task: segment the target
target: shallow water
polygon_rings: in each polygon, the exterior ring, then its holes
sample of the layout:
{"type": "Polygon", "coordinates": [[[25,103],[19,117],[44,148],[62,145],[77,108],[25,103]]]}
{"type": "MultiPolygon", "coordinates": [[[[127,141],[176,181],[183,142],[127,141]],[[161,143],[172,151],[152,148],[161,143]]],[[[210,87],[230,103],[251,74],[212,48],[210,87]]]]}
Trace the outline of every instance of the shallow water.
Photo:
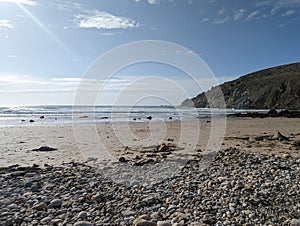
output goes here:
{"type": "MultiPolygon", "coordinates": [[[[232,113],[254,111],[254,110],[216,109],[198,108],[182,108],[170,106],[116,106],[74,106],[70,105],[66,106],[58,105],[53,106],[24,106],[0,107],[0,126],[33,125],[76,123],[84,123],[95,122],[99,123],[104,122],[128,122],[132,121],[139,122],[143,122],[148,121],[147,117],[151,115],[153,121],[165,121],[184,120],[188,120],[197,118],[201,120],[209,120],[211,114],[224,116],[232,113]],[[30,120],[34,120],[34,122],[30,124],[30,120]]],[[[262,110],[255,110],[256,111],[264,111],[262,110]]]]}

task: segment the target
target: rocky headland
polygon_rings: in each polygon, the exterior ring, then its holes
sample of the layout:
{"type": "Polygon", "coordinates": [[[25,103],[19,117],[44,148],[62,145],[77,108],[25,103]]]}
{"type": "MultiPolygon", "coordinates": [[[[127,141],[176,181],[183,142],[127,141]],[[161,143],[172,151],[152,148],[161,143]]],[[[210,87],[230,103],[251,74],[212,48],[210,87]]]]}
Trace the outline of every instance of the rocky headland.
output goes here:
{"type": "Polygon", "coordinates": [[[300,63],[294,63],[292,64],[284,65],[266,69],[245,75],[233,81],[223,83],[219,86],[211,88],[209,91],[200,93],[199,95],[191,99],[187,99],[182,102],[181,106],[187,107],[206,108],[210,107],[213,108],[223,108],[248,109],[277,109],[300,110],[300,63]],[[224,95],[225,105],[224,107],[224,102],[220,101],[221,95],[224,95]],[[221,87],[222,93],[218,92],[221,87]]]}

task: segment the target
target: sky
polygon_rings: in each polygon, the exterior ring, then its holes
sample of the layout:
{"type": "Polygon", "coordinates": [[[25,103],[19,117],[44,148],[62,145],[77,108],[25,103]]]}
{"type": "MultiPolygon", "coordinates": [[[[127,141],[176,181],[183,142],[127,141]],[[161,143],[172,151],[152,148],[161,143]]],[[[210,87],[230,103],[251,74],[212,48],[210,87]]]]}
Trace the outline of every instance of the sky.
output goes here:
{"type": "MultiPolygon", "coordinates": [[[[192,97],[218,83],[231,80],[248,73],[270,67],[300,61],[300,0],[137,0],[78,0],[72,1],[50,0],[0,0],[0,105],[25,105],[74,104],[78,86],[91,66],[102,56],[118,46],[145,40],[155,40],[177,44],[187,49],[186,55],[195,54],[200,57],[215,76],[201,74],[194,80],[181,70],[173,66],[154,62],[144,62],[128,66],[119,70],[108,80],[103,80],[103,76],[84,81],[96,86],[97,104],[109,105],[114,103],[125,104],[132,104],[131,98],[137,102],[147,104],[179,104],[187,97],[192,97]]],[[[128,56],[137,53],[129,51],[128,56]]],[[[115,61],[111,61],[108,66],[113,65],[115,61]]]]}

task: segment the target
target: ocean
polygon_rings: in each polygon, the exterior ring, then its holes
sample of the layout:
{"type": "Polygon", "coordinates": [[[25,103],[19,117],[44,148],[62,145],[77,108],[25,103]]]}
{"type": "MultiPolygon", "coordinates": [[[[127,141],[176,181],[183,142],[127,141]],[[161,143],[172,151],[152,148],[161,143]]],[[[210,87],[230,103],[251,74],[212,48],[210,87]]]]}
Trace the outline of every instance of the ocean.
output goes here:
{"type": "Polygon", "coordinates": [[[223,116],[233,113],[250,111],[252,110],[247,110],[223,109],[215,109],[211,110],[206,108],[184,108],[169,106],[133,106],[135,107],[127,106],[75,106],[69,105],[65,106],[59,105],[54,105],[52,106],[24,106],[0,107],[0,126],[39,125],[81,123],[90,123],[94,122],[96,123],[119,122],[143,122],[148,121],[147,117],[152,116],[151,120],[156,121],[192,120],[197,118],[205,120],[209,119],[211,114],[223,116]]]}

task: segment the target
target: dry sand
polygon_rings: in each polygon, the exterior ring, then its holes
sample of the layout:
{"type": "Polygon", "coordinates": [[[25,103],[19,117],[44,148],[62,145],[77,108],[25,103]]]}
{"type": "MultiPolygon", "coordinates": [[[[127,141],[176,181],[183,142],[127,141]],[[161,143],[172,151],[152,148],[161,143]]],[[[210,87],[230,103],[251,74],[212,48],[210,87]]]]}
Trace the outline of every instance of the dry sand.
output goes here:
{"type": "Polygon", "coordinates": [[[91,124],[61,125],[37,126],[33,125],[9,127],[0,127],[0,166],[4,167],[15,164],[26,165],[31,165],[34,163],[41,165],[45,163],[59,165],[63,162],[78,161],[92,161],[97,159],[103,161],[117,161],[122,155],[129,158],[134,156],[139,152],[144,150],[153,148],[162,143],[172,143],[177,144],[179,148],[193,152],[200,149],[204,151],[207,149],[209,140],[214,145],[213,148],[217,148],[219,144],[221,149],[225,149],[229,147],[236,147],[254,153],[259,153],[281,155],[288,153],[299,158],[300,156],[300,150],[293,144],[297,141],[300,141],[300,119],[286,118],[266,118],[262,119],[256,118],[228,118],[225,133],[217,128],[213,133],[211,132],[212,122],[207,121],[171,122],[128,123],[100,124],[95,125],[91,124]],[[41,152],[31,151],[42,146],[48,146],[58,149],[54,151],[41,152]],[[277,133],[279,131],[290,140],[284,140],[272,139],[277,133]],[[218,137],[225,138],[222,140],[218,140],[211,139],[218,137]]]}

